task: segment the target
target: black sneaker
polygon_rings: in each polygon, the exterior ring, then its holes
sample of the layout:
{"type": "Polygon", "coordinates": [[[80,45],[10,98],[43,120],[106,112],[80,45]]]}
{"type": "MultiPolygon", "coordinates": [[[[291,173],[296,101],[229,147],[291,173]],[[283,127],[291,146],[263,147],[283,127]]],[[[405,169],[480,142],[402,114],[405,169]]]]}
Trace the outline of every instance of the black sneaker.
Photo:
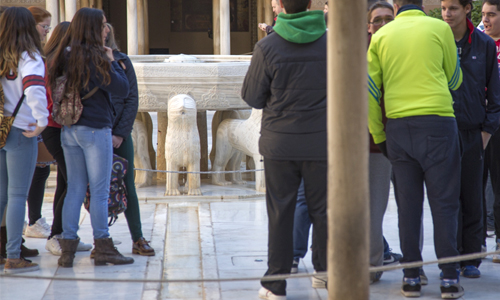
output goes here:
{"type": "Polygon", "coordinates": [[[390,252],[383,256],[385,257],[384,258],[383,265],[387,265],[396,263],[400,263],[399,262],[403,256],[400,254],[391,252],[391,248],[389,251],[390,252]]]}
{"type": "Polygon", "coordinates": [[[443,279],[441,282],[441,287],[440,285],[441,293],[441,297],[444,299],[456,299],[462,297],[464,294],[464,288],[460,285],[459,280],[460,279],[443,279]]]}
{"type": "Polygon", "coordinates": [[[403,283],[401,289],[401,293],[406,297],[420,297],[421,293],[421,284],[420,277],[414,278],[410,278],[404,277],[403,279],[403,283]]]}
{"type": "Polygon", "coordinates": [[[292,265],[291,272],[289,273],[294,274],[298,273],[298,267],[300,259],[301,258],[296,258],[298,259],[294,259],[292,265]]]}

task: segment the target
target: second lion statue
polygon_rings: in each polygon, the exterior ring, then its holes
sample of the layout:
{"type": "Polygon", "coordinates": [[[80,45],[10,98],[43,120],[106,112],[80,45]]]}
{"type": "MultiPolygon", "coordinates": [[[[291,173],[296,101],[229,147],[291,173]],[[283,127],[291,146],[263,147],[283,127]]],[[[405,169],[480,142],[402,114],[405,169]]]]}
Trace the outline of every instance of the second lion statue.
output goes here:
{"type": "MultiPolygon", "coordinates": [[[[180,94],[171,98],[168,102],[168,123],[165,144],[166,171],[178,171],[180,167],[185,167],[188,172],[200,172],[200,162],[201,154],[199,132],[197,128],[197,114],[196,103],[194,99],[188,95],[180,94]]],[[[178,179],[178,173],[167,173],[166,178],[166,190],[165,195],[180,195],[178,179]]],[[[188,195],[201,195],[200,182],[200,174],[187,174],[188,195]]]]}

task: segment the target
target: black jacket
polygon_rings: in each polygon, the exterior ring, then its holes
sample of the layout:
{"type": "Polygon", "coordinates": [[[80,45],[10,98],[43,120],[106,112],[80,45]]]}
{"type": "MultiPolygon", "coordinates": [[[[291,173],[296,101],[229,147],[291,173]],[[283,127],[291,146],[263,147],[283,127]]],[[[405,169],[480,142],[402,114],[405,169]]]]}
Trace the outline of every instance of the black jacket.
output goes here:
{"type": "Polygon", "coordinates": [[[479,129],[492,134],[497,130],[500,120],[500,83],[495,42],[490,37],[476,29],[468,19],[468,33],[461,41],[457,42],[458,51],[460,59],[460,63],[463,73],[463,82],[459,89],[455,91],[451,91],[454,103],[453,105],[459,130],[468,130],[479,129]]]}
{"type": "MultiPolygon", "coordinates": [[[[99,86],[98,91],[88,99],[82,101],[83,109],[81,116],[77,123],[74,125],[81,125],[101,129],[107,127],[112,128],[114,117],[114,110],[110,94],[118,95],[124,97],[128,94],[129,86],[127,79],[123,71],[116,61],[113,61],[111,69],[109,73],[112,81],[107,85],[102,83],[102,79],[98,77],[95,66],[91,63],[90,68],[91,77],[90,77],[88,89],[81,92],[80,94],[82,98],[91,91],[95,86],[99,86]]],[[[68,70],[71,66],[67,66],[68,70]]]]}
{"type": "MultiPolygon", "coordinates": [[[[112,132],[113,135],[119,136],[125,139],[130,135],[137,113],[139,104],[138,101],[138,97],[137,78],[132,63],[127,55],[118,51],[112,51],[116,61],[121,62],[126,66],[124,71],[129,83],[129,92],[126,97],[122,97],[119,95],[112,94],[111,99],[114,106],[116,115],[115,116],[112,132]]],[[[118,64],[122,67],[120,63],[118,64]]]]}
{"type": "Polygon", "coordinates": [[[282,160],[327,160],[326,116],[326,34],[315,41],[310,43],[300,44],[287,41],[278,34],[272,34],[259,41],[255,46],[251,63],[243,84],[242,97],[252,108],[263,108],[263,112],[259,148],[261,155],[269,159],[282,160]]]}

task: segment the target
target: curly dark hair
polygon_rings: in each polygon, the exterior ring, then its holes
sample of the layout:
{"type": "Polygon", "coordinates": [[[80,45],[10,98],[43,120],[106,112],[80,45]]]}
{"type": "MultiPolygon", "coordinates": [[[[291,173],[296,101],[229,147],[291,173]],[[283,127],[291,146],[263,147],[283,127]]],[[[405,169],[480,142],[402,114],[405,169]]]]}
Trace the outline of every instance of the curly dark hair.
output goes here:
{"type": "Polygon", "coordinates": [[[56,50],[51,60],[49,67],[48,83],[53,89],[57,78],[66,73],[67,80],[67,84],[66,88],[74,92],[79,92],[84,89],[88,89],[88,85],[90,80],[90,64],[94,65],[96,69],[97,77],[101,79],[104,85],[110,84],[111,80],[109,73],[111,69],[111,64],[103,45],[102,33],[104,26],[104,13],[102,10],[90,8],[81,8],[75,14],[66,34],[63,38],[56,50]]]}

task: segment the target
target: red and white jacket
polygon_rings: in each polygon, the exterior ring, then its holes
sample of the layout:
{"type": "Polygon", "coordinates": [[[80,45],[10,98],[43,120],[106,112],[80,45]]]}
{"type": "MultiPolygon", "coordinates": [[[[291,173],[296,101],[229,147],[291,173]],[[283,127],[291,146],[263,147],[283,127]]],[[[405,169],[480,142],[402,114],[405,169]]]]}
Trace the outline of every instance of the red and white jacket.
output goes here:
{"type": "Polygon", "coordinates": [[[12,115],[24,92],[25,97],[13,124],[14,127],[25,130],[33,130],[33,127],[29,126],[30,123],[37,123],[41,127],[48,125],[48,117],[49,113],[47,109],[47,101],[44,76],[45,74],[45,66],[40,54],[36,53],[35,59],[31,58],[25,50],[22,54],[18,64],[17,74],[12,70],[10,74],[1,78],[1,82],[3,87],[5,100],[4,109],[4,113],[7,117],[12,115]]]}

